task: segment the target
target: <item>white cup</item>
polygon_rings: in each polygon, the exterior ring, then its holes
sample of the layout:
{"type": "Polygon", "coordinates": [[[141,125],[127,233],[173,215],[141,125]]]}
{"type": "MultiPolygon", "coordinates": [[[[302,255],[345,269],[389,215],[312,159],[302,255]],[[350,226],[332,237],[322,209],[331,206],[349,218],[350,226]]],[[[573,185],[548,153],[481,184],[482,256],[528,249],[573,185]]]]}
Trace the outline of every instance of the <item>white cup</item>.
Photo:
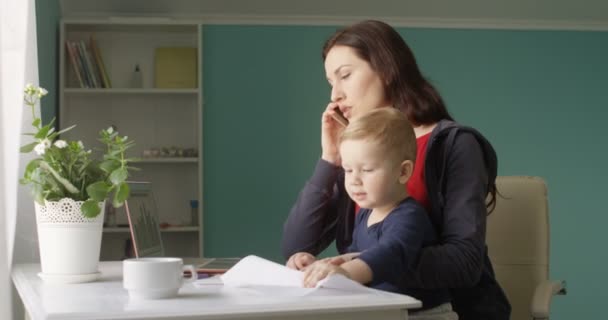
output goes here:
{"type": "Polygon", "coordinates": [[[183,260],[180,258],[156,257],[150,257],[148,258],[139,258],[127,259],[123,261],[123,287],[128,290],[129,294],[132,299],[160,299],[176,297],[180,287],[187,282],[192,282],[197,279],[197,273],[193,265],[183,265],[183,260]],[[190,271],[190,277],[186,278],[183,275],[184,271],[190,271]]]}

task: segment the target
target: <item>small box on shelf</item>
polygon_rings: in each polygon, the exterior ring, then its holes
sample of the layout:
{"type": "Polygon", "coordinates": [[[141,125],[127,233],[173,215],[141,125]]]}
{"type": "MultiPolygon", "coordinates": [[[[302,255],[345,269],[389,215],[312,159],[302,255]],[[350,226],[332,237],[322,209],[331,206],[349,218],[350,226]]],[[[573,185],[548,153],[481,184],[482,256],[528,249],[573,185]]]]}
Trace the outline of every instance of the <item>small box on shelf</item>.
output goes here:
{"type": "Polygon", "coordinates": [[[190,148],[168,147],[162,147],[160,148],[152,148],[143,150],[142,155],[143,158],[196,158],[198,155],[198,150],[195,148],[190,148]]]}
{"type": "Polygon", "coordinates": [[[193,226],[198,226],[199,222],[199,218],[198,211],[199,204],[198,200],[190,200],[191,216],[190,224],[193,226]]]}
{"type": "Polygon", "coordinates": [[[192,47],[158,47],[155,52],[155,82],[156,88],[197,88],[197,72],[198,68],[197,49],[192,47]]]}

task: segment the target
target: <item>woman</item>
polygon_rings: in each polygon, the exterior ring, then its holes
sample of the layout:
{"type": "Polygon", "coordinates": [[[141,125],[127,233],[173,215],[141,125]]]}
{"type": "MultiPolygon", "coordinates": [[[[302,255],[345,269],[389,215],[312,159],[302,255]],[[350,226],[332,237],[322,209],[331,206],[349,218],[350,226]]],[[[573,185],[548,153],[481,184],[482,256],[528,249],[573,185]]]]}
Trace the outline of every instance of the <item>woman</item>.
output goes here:
{"type": "Polygon", "coordinates": [[[284,226],[282,244],[283,255],[288,259],[287,266],[297,269],[303,269],[315,260],[315,256],[335,240],[340,254],[350,245],[356,208],[344,189],[344,178],[337,146],[341,125],[332,117],[337,107],[347,119],[354,119],[375,108],[392,106],[405,113],[414,126],[418,149],[414,173],[407,186],[408,193],[425,206],[439,235],[441,245],[426,247],[423,251],[414,274],[404,272],[404,282],[411,288],[450,288],[453,307],[461,319],[509,319],[510,306],[502,290],[496,281],[485,243],[486,217],[495,201],[496,156],[490,144],[475,130],[460,126],[453,121],[436,89],[422,76],[412,52],[398,33],[387,24],[377,21],[364,21],[336,33],[326,43],[323,49],[323,56],[327,78],[331,86],[331,100],[322,116],[322,154],[313,174],[302,190],[284,226]],[[486,207],[487,196],[491,199],[486,207]]]}

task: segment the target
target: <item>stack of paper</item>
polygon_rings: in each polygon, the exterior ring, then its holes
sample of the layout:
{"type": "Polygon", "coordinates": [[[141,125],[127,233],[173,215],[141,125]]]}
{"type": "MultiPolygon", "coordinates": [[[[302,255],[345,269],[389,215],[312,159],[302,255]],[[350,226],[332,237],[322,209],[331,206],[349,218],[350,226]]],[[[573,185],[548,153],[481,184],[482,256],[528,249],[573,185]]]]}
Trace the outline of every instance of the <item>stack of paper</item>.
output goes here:
{"type": "MultiPolygon", "coordinates": [[[[253,255],[244,258],[220,277],[225,286],[245,287],[256,286],[277,286],[303,288],[303,272],[291,269],[271,261],[253,255]]],[[[352,292],[368,292],[372,290],[340,274],[333,274],[318,283],[316,288],[327,288],[347,291],[352,292]]]]}

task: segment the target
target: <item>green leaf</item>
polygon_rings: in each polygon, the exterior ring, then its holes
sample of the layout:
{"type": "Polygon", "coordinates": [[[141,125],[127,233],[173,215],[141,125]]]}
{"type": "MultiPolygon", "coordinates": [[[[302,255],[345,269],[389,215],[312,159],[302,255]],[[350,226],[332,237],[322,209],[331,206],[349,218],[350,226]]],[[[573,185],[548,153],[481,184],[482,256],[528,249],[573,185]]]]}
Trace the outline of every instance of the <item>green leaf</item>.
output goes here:
{"type": "Polygon", "coordinates": [[[43,139],[46,138],[48,133],[51,129],[50,125],[49,125],[42,127],[38,132],[37,134],[36,132],[35,138],[39,139],[43,139]]]}
{"type": "Polygon", "coordinates": [[[124,147],[125,150],[134,146],[135,146],[135,143],[132,141],[130,141],[126,143],[124,147]]]}
{"type": "Polygon", "coordinates": [[[98,204],[99,202],[92,199],[88,199],[90,200],[85,201],[81,207],[82,214],[86,217],[89,218],[94,218],[98,216],[101,211],[101,209],[98,204]]]}
{"type": "Polygon", "coordinates": [[[120,162],[115,160],[108,160],[101,162],[99,166],[103,171],[108,173],[112,172],[118,168],[120,167],[120,162]]]}
{"type": "Polygon", "coordinates": [[[128,168],[127,166],[128,170],[136,171],[140,171],[141,169],[137,167],[128,166],[128,168]]]}
{"type": "Polygon", "coordinates": [[[21,147],[20,150],[21,153],[28,153],[32,151],[38,143],[39,142],[34,142],[29,144],[28,144],[21,147]]]}
{"type": "Polygon", "coordinates": [[[37,127],[40,125],[41,121],[41,119],[39,118],[35,118],[33,122],[32,121],[32,126],[37,127]]]}
{"type": "Polygon", "coordinates": [[[31,161],[27,164],[27,165],[24,172],[24,177],[26,177],[26,178],[31,176],[33,171],[38,168],[40,161],[43,161],[39,159],[35,159],[31,161]]]}
{"type": "Polygon", "coordinates": [[[113,185],[118,185],[122,183],[127,179],[128,173],[126,168],[118,168],[111,173],[109,178],[110,180],[113,185]]]}
{"type": "Polygon", "coordinates": [[[65,187],[67,191],[73,194],[77,194],[79,192],[78,190],[71,182],[64,178],[60,176],[60,174],[50,166],[47,162],[43,161],[40,162],[40,167],[50,172],[56,180],[60,183],[65,187]]]}
{"type": "Polygon", "coordinates": [[[75,125],[73,125],[69,127],[59,131],[59,132],[56,133],[57,135],[63,133],[64,133],[74,128],[75,127],[77,126],[75,125]]]}
{"type": "Polygon", "coordinates": [[[107,155],[108,157],[118,159],[121,154],[122,154],[121,150],[113,150],[109,151],[107,155]]]}
{"type": "Polygon", "coordinates": [[[48,136],[47,138],[51,141],[55,141],[55,139],[58,135],[58,133],[53,133],[49,135],[48,136]]]}
{"type": "Polygon", "coordinates": [[[122,206],[124,202],[128,199],[130,193],[130,189],[128,185],[128,184],[123,182],[118,186],[118,190],[116,192],[114,196],[113,202],[113,206],[117,208],[122,206]]]}
{"type": "Polygon", "coordinates": [[[98,202],[106,199],[109,192],[110,192],[111,186],[105,182],[103,181],[93,183],[86,188],[88,194],[90,198],[98,202]]]}

